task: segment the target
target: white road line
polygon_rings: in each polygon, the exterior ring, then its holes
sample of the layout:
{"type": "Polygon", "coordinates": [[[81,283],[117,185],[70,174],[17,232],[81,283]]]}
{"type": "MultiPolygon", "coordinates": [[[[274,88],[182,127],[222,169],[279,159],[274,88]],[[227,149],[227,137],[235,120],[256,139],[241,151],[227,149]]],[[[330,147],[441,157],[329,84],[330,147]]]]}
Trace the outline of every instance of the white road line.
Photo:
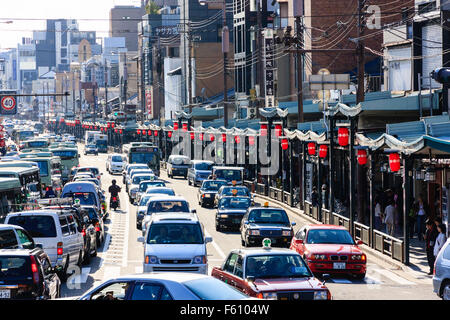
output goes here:
{"type": "MultiPolygon", "coordinates": [[[[213,240],[211,243],[216,250],[223,259],[225,259],[225,257],[226,257],[224,253],[215,241],[213,240]]],[[[211,237],[211,236],[205,229],[205,236],[207,237],[211,237]]]]}
{"type": "Polygon", "coordinates": [[[382,284],[383,282],[381,280],[373,278],[367,275],[366,276],[364,280],[365,283],[368,284],[382,284]]]}
{"type": "Polygon", "coordinates": [[[138,274],[143,273],[143,267],[142,265],[140,266],[136,266],[135,269],[135,273],[138,274]]]}
{"type": "Polygon", "coordinates": [[[402,285],[416,285],[416,283],[409,281],[395,274],[394,273],[384,269],[372,269],[372,271],[374,271],[392,280],[393,281],[398,283],[402,285]]]}
{"type": "Polygon", "coordinates": [[[106,267],[104,273],[102,282],[104,282],[110,279],[120,276],[121,267],[118,267],[112,266],[110,267],[106,267]]]}
{"type": "Polygon", "coordinates": [[[330,282],[342,284],[352,284],[352,281],[351,281],[347,279],[331,279],[330,282]]]}
{"type": "Polygon", "coordinates": [[[125,213],[126,217],[125,222],[125,230],[123,248],[122,267],[126,267],[128,263],[127,258],[128,260],[128,252],[129,224],[129,216],[131,211],[130,208],[130,203],[128,200],[127,205],[127,212],[125,213]]]}

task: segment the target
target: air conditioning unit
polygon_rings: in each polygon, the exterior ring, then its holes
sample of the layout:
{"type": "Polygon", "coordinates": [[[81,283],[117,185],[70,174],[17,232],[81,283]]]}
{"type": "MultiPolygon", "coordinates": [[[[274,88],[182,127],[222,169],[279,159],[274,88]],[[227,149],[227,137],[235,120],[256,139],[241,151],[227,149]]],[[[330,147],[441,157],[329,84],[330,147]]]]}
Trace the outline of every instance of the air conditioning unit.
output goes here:
{"type": "Polygon", "coordinates": [[[248,107],[247,110],[247,119],[252,119],[256,118],[256,108],[254,107],[248,107]]]}

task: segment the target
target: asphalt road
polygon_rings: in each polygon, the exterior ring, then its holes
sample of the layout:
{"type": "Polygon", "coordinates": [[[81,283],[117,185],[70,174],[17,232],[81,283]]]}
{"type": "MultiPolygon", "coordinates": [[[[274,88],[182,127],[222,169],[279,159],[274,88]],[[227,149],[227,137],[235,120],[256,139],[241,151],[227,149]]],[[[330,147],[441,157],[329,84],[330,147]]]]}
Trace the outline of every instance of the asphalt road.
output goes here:
{"type": "MultiPolygon", "coordinates": [[[[89,289],[105,280],[122,275],[138,273],[142,273],[143,251],[143,244],[136,241],[141,234],[136,228],[136,206],[129,203],[124,186],[120,195],[121,205],[121,211],[111,212],[105,224],[107,235],[105,243],[99,250],[98,256],[92,259],[89,265],[85,265],[79,272],[71,277],[62,289],[62,296],[67,298],[80,296],[89,289]]],[[[437,300],[438,298],[432,291],[431,275],[418,278],[406,272],[394,269],[381,261],[373,261],[368,259],[367,277],[362,281],[344,277],[333,277],[327,284],[335,300],[437,300]]],[[[207,236],[212,236],[213,242],[207,245],[209,268],[220,265],[231,250],[242,247],[239,232],[216,232],[215,227],[215,209],[201,208],[197,200],[198,188],[188,186],[187,181],[182,178],[169,179],[163,169],[160,178],[173,188],[177,194],[186,198],[189,202],[192,209],[197,209],[197,213],[206,230],[207,236]]],[[[95,156],[90,155],[81,157],[80,164],[98,167],[103,174],[102,179],[102,187],[106,191],[114,178],[122,188],[122,175],[112,176],[106,172],[106,154],[95,156]]],[[[295,232],[308,222],[297,214],[288,213],[290,220],[296,222],[295,232]]],[[[80,146],[78,150],[82,151],[84,147],[80,146]]]]}

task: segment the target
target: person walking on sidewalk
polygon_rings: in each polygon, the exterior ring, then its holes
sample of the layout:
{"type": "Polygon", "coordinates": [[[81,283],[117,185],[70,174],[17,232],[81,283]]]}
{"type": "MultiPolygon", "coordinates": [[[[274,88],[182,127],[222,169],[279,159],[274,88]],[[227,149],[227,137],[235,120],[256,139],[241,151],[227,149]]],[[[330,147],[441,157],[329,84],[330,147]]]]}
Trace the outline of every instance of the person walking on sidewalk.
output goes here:
{"type": "Polygon", "coordinates": [[[423,201],[423,196],[421,193],[419,196],[418,202],[416,203],[417,221],[417,227],[418,239],[423,242],[423,236],[424,230],[423,231],[424,224],[425,219],[426,221],[427,213],[427,206],[424,200],[423,201]]]}
{"type": "Polygon", "coordinates": [[[315,207],[319,205],[319,196],[316,188],[315,185],[312,189],[311,198],[311,202],[313,207],[315,207]]]}
{"type": "Polygon", "coordinates": [[[438,232],[439,232],[438,236],[437,236],[434,248],[434,257],[436,258],[442,248],[446,242],[447,241],[446,234],[446,227],[445,225],[441,223],[437,228],[438,232]]]}
{"type": "Polygon", "coordinates": [[[412,199],[412,205],[409,212],[408,216],[408,220],[409,234],[410,238],[413,238],[414,236],[415,225],[417,218],[417,213],[414,207],[415,203],[414,199],[412,199]]]}
{"type": "Polygon", "coordinates": [[[375,210],[374,214],[375,218],[375,229],[380,231],[381,230],[382,222],[382,217],[381,202],[379,197],[377,196],[375,199],[375,206],[374,210],[375,210]]]}
{"type": "Polygon", "coordinates": [[[386,225],[386,233],[390,235],[390,236],[394,236],[395,224],[394,226],[395,213],[395,209],[393,200],[388,201],[388,205],[385,209],[385,215],[384,222],[386,225]]]}
{"type": "Polygon", "coordinates": [[[429,271],[428,275],[432,275],[433,273],[435,258],[434,251],[435,242],[438,235],[438,232],[433,221],[429,219],[426,222],[426,233],[425,233],[426,251],[428,264],[430,268],[430,273],[429,271]]]}

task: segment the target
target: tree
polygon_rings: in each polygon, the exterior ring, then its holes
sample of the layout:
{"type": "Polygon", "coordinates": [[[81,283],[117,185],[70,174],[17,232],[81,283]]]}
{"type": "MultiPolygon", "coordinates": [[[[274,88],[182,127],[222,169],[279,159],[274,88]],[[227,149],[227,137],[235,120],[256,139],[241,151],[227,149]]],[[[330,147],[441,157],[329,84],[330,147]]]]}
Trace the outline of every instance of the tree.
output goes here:
{"type": "Polygon", "coordinates": [[[153,1],[149,1],[146,6],[146,13],[149,14],[160,14],[159,9],[160,11],[160,7],[153,1]]]}

